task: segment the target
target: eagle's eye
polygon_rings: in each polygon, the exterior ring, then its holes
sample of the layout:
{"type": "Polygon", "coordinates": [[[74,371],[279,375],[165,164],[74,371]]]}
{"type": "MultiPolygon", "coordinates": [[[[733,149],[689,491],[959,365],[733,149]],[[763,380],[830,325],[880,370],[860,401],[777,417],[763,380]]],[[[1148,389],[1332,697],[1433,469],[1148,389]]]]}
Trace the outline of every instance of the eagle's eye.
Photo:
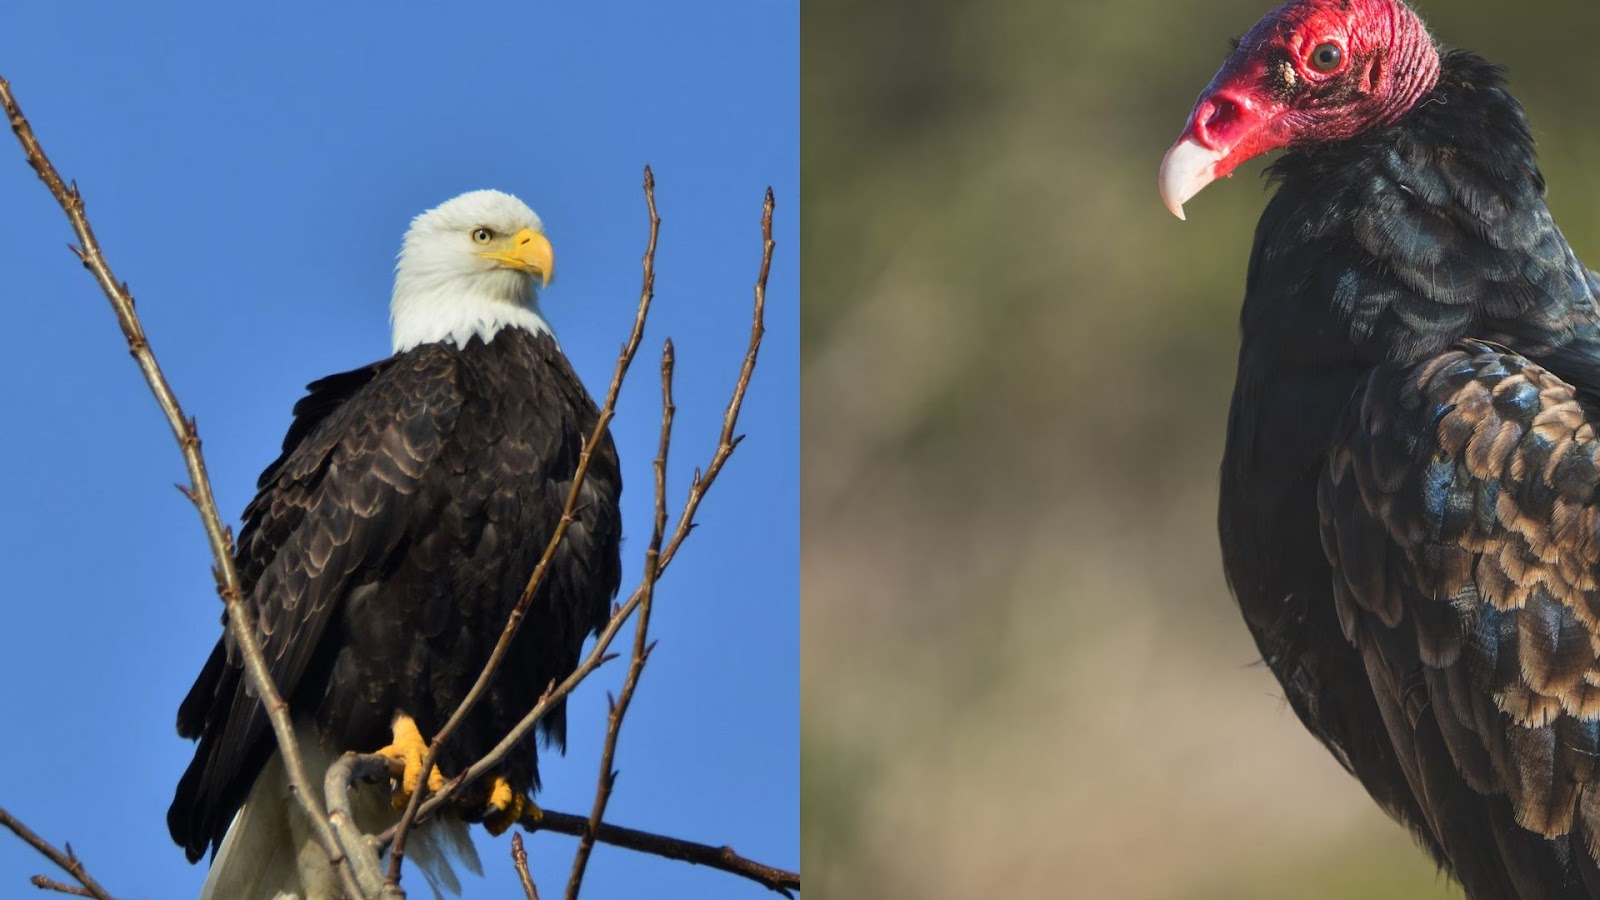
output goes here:
{"type": "Polygon", "coordinates": [[[1335,71],[1342,61],[1342,50],[1338,44],[1332,42],[1328,42],[1319,45],[1314,48],[1310,56],[1310,62],[1317,71],[1328,73],[1335,71]]]}
{"type": "Polygon", "coordinates": [[[489,229],[482,227],[478,227],[472,231],[471,236],[474,242],[481,245],[489,243],[493,236],[493,232],[489,229]]]}

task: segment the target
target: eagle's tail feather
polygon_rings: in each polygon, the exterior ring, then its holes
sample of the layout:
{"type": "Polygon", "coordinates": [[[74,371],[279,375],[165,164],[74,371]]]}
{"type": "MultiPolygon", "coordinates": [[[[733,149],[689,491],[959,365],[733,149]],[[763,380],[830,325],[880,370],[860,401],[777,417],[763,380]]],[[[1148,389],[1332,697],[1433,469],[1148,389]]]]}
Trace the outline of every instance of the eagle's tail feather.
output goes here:
{"type": "MultiPolygon", "coordinates": [[[[274,752],[233,821],[211,865],[199,900],[331,900],[340,896],[337,881],[305,817],[292,796],[280,757],[274,752]]],[[[436,896],[460,894],[461,884],[456,869],[457,864],[478,876],[483,872],[466,823],[447,814],[417,827],[408,841],[407,858],[416,865],[436,896]]],[[[398,819],[383,785],[356,785],[351,807],[358,827],[367,834],[381,833],[398,819]]],[[[321,785],[334,757],[321,748],[314,728],[303,722],[297,729],[303,760],[312,785],[321,785]]]]}
{"type": "MultiPolygon", "coordinates": [[[[275,753],[257,778],[246,801],[231,823],[211,865],[199,896],[201,900],[308,900],[319,895],[308,890],[301,876],[300,858],[304,853],[297,832],[307,832],[304,816],[296,809],[287,789],[285,773],[279,756],[275,753]]],[[[320,854],[321,850],[313,840],[311,849],[320,854]]],[[[321,867],[328,868],[325,858],[321,867]]]]}

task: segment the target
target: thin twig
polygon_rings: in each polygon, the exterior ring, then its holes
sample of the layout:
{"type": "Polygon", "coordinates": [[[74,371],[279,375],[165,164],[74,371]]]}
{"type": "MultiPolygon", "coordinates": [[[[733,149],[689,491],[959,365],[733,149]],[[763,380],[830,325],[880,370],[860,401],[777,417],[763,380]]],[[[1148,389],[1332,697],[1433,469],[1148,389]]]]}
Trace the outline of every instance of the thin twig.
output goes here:
{"type": "MultiPolygon", "coordinates": [[[[407,834],[419,815],[427,781],[444,744],[478,701],[504,657],[525,616],[527,610],[576,514],[580,494],[594,449],[606,438],[623,382],[642,338],[653,294],[655,254],[660,225],[655,199],[653,173],[648,165],[644,168],[643,185],[649,216],[649,236],[644,261],[644,279],[633,329],[619,356],[613,377],[593,431],[584,443],[560,519],[477,680],[447,721],[432,738],[422,764],[423,779],[411,796],[395,830],[386,884],[398,885],[407,834]]],[[[445,799],[475,779],[476,775],[466,779],[457,778],[443,786],[438,796],[445,799]]]]}
{"type": "Polygon", "coordinates": [[[69,895],[83,897],[95,897],[94,893],[83,887],[66,884],[41,874],[30,877],[30,883],[39,889],[69,895]]]}
{"type": "MultiPolygon", "coordinates": [[[[758,356],[764,329],[764,306],[766,282],[775,245],[771,233],[774,198],[770,186],[766,193],[762,216],[763,257],[754,291],[753,317],[750,340],[736,384],[725,413],[719,444],[703,474],[697,471],[673,536],[661,553],[655,575],[657,579],[664,575],[671,560],[693,528],[695,515],[701,502],[742,437],[735,436],[738,417],[758,356]]],[[[548,712],[553,705],[560,702],[597,667],[611,658],[607,651],[622,625],[642,601],[645,587],[641,584],[613,614],[599,634],[590,652],[570,675],[550,690],[504,739],[465,771],[459,774],[423,803],[418,814],[419,819],[429,815],[446,802],[461,785],[471,783],[500,762],[548,712]]],[[[396,829],[390,828],[378,837],[378,846],[383,847],[393,840],[396,829]]]]}
{"type": "Polygon", "coordinates": [[[186,415],[157,362],[135,310],[135,302],[126,284],[117,280],[103,254],[86,215],[84,202],[75,184],[65,183],[43,150],[5,80],[0,77],[0,102],[29,162],[67,216],[80,244],[71,248],[85,267],[93,274],[111,304],[133,356],[168,421],[182,453],[191,483],[184,491],[199,511],[214,560],[218,590],[227,610],[227,626],[243,660],[247,682],[267,712],[294,793],[348,896],[361,900],[369,896],[362,883],[376,887],[375,870],[359,880],[328,823],[320,801],[305,772],[286,703],[270,677],[249,609],[244,603],[232,555],[232,543],[219,515],[200,447],[201,443],[195,421],[186,415]]]}
{"type": "Polygon", "coordinates": [[[526,900],[539,900],[538,890],[529,869],[528,855],[520,832],[513,832],[511,840],[512,854],[514,865],[525,894],[526,900]]]}
{"type": "Polygon", "coordinates": [[[735,436],[738,418],[756,364],[764,330],[765,293],[775,245],[772,235],[772,220],[775,207],[774,193],[769,185],[765,195],[761,224],[763,239],[763,251],[758,277],[754,286],[753,318],[749,344],[734,391],[726,408],[718,446],[703,475],[697,472],[691,484],[690,493],[673,539],[663,551],[660,560],[660,570],[664,572],[693,525],[693,518],[704,495],[744,436],[735,436]]]}
{"type": "MultiPolygon", "coordinates": [[[[790,892],[801,888],[799,873],[773,867],[742,857],[729,846],[713,846],[602,823],[595,832],[596,839],[602,843],[678,861],[705,866],[746,878],[787,897],[792,896],[790,892]]],[[[530,832],[545,831],[581,837],[590,825],[586,817],[547,810],[526,812],[519,824],[530,832]]]]}
{"type": "Polygon", "coordinates": [[[647,640],[654,588],[658,575],[658,561],[667,519],[666,494],[666,473],[675,407],[672,396],[672,378],[675,359],[672,341],[668,339],[664,345],[661,364],[662,416],[657,455],[653,465],[655,480],[654,518],[652,533],[645,556],[642,585],[644,592],[638,608],[635,636],[629,669],[622,688],[610,708],[594,801],[589,818],[589,827],[580,838],[565,891],[565,900],[576,900],[594,844],[594,833],[601,824],[617,775],[613,767],[621,726],[653,644],[647,640]]]}
{"type": "MultiPolygon", "coordinates": [[[[90,896],[102,900],[112,900],[110,894],[92,878],[72,851],[70,845],[65,845],[65,851],[56,848],[0,806],[0,825],[8,829],[76,880],[90,896]]],[[[0,79],[0,91],[5,83],[0,79]]]]}

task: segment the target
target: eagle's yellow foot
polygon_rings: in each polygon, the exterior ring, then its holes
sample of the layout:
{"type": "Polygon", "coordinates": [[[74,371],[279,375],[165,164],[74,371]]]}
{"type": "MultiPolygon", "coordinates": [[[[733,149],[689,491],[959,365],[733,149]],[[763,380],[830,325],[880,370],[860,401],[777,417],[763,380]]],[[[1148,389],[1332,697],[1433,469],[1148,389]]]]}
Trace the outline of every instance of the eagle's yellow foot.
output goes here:
{"type": "Polygon", "coordinates": [[[484,826],[491,836],[499,836],[519,821],[523,814],[531,809],[538,815],[538,807],[524,794],[514,791],[503,777],[496,776],[490,780],[490,795],[483,819],[484,826]]]}
{"type": "MultiPolygon", "coordinates": [[[[398,714],[392,725],[393,743],[375,752],[401,763],[404,767],[403,774],[391,795],[391,803],[396,810],[403,810],[421,783],[421,769],[428,747],[413,719],[405,714],[398,714]]],[[[435,792],[442,788],[444,780],[442,775],[435,766],[428,777],[428,791],[435,792]]]]}

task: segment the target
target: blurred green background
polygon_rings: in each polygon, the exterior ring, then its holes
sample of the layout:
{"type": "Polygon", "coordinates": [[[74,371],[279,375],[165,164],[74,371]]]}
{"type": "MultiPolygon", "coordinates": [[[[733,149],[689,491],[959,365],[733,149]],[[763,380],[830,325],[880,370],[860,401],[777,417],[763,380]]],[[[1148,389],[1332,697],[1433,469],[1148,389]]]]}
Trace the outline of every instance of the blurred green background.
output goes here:
{"type": "MultiPolygon", "coordinates": [[[[1259,0],[1146,0],[969,2],[810,0],[803,7],[804,390],[803,551],[804,869],[811,895],[884,898],[1059,897],[1128,898],[1428,898],[1460,896],[1299,725],[1257,657],[1221,578],[1214,526],[1216,475],[1237,345],[1236,320],[1252,229],[1265,200],[1258,162],[1199,195],[1180,224],[1160,205],[1156,167],[1228,46],[1271,6],[1259,0]]],[[[1600,3],[1436,0],[1418,7],[1440,40],[1504,62],[1535,126],[1557,219],[1592,266],[1600,266],[1600,3]]]]}

